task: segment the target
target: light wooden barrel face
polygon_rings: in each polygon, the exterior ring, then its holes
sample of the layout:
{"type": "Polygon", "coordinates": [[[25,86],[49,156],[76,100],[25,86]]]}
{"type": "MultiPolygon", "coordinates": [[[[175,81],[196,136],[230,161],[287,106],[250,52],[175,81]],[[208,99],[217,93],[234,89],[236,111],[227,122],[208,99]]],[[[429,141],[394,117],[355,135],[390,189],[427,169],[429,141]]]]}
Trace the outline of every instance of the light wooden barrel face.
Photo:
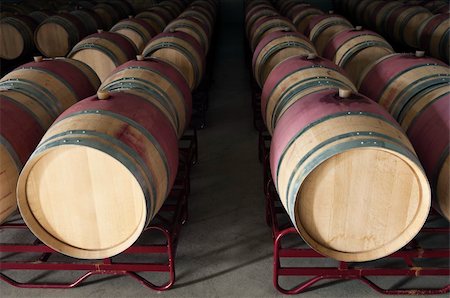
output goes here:
{"type": "Polygon", "coordinates": [[[17,209],[16,198],[16,186],[19,173],[23,165],[33,151],[35,147],[44,133],[44,129],[40,125],[37,116],[33,114],[31,110],[21,103],[3,95],[0,91],[0,156],[1,160],[0,165],[0,222],[2,222],[17,209]]]}
{"type": "Polygon", "coordinates": [[[396,118],[410,98],[420,91],[433,85],[444,84],[448,84],[450,80],[450,72],[446,64],[438,60],[426,57],[421,58],[408,54],[393,54],[375,61],[372,65],[367,68],[367,72],[362,75],[360,90],[361,93],[378,102],[383,106],[396,118]]]}
{"type": "Polygon", "coordinates": [[[133,43],[126,38],[117,33],[107,32],[102,32],[100,33],[92,34],[79,42],[72,50],[67,57],[83,62],[91,67],[97,74],[101,81],[104,81],[111,72],[118,66],[134,58],[136,54],[137,50],[133,43]]]}
{"type": "Polygon", "coordinates": [[[169,64],[159,60],[146,60],[144,61],[131,61],[124,64],[117,68],[103,83],[99,90],[106,90],[110,92],[126,91],[127,92],[137,92],[146,99],[150,101],[162,111],[170,121],[179,138],[181,137],[190,121],[192,103],[191,92],[186,82],[181,74],[173,67],[169,64]]]}
{"type": "Polygon", "coordinates": [[[450,121],[450,84],[441,84],[429,87],[416,94],[403,109],[401,114],[398,117],[400,123],[407,133],[422,163],[434,190],[435,206],[446,218],[450,220],[450,216],[449,203],[450,199],[448,190],[450,182],[448,178],[449,167],[450,121]]]}
{"type": "Polygon", "coordinates": [[[306,55],[312,53],[317,54],[313,45],[305,36],[297,32],[287,32],[279,31],[271,33],[261,40],[254,52],[252,61],[254,77],[261,88],[262,88],[269,74],[275,66],[284,60],[290,57],[300,55],[306,55]]]}
{"type": "Polygon", "coordinates": [[[262,116],[268,130],[272,134],[280,118],[297,100],[301,100],[305,95],[322,90],[341,88],[352,90],[356,93],[356,88],[339,67],[330,61],[319,57],[313,59],[309,59],[304,56],[297,56],[286,59],[275,67],[267,78],[262,91],[261,100],[261,106],[262,116]]]}
{"type": "Polygon", "coordinates": [[[356,86],[359,86],[359,81],[366,68],[380,58],[394,53],[394,51],[388,42],[383,38],[374,32],[367,30],[360,30],[350,29],[341,32],[333,36],[329,42],[323,53],[323,57],[331,60],[346,71],[356,86]]]}
{"type": "Polygon", "coordinates": [[[115,93],[107,100],[99,100],[95,97],[87,98],[63,113],[49,130],[24,168],[19,179],[18,188],[18,203],[23,218],[34,234],[42,241],[56,250],[73,257],[91,259],[108,257],[119,253],[131,246],[162,205],[174,181],[178,161],[176,136],[163,114],[149,102],[138,96],[122,93],[115,93]]]}
{"type": "Polygon", "coordinates": [[[203,50],[198,42],[188,34],[183,32],[174,32],[172,33],[162,33],[153,38],[143,51],[143,56],[156,58],[164,61],[175,67],[183,76],[192,90],[196,88],[200,83],[203,76],[205,64],[205,56],[203,50]]]}
{"type": "Polygon", "coordinates": [[[157,33],[150,24],[145,21],[141,19],[135,19],[126,19],[119,22],[112,27],[110,31],[113,32],[118,33],[126,37],[132,41],[137,49],[140,54],[144,47],[149,41],[152,37],[156,35],[157,33]]]}
{"type": "Polygon", "coordinates": [[[307,35],[314,44],[319,55],[322,55],[329,41],[334,35],[338,33],[349,29],[353,27],[349,21],[342,17],[337,15],[319,15],[312,18],[307,31],[307,35]]]}
{"type": "Polygon", "coordinates": [[[296,31],[295,27],[291,21],[286,18],[278,16],[271,17],[266,17],[262,18],[253,24],[252,28],[251,28],[249,37],[250,45],[252,52],[254,52],[257,46],[262,39],[266,36],[272,32],[279,31],[287,30],[292,31],[296,31]]]}
{"type": "Polygon", "coordinates": [[[199,21],[193,18],[189,17],[179,17],[173,21],[169,24],[168,24],[164,30],[164,32],[184,32],[195,38],[202,48],[204,53],[207,54],[209,49],[209,33],[206,28],[206,26],[199,21]]]}
{"type": "Polygon", "coordinates": [[[19,16],[15,17],[8,17],[1,19],[0,24],[0,58],[8,60],[12,60],[31,52],[34,47],[33,35],[36,25],[36,24],[30,17],[24,16],[19,16]]]}
{"type": "Polygon", "coordinates": [[[340,99],[335,90],[327,90],[308,95],[299,100],[284,114],[274,133],[271,150],[271,163],[272,175],[282,202],[300,234],[309,245],[322,254],[343,261],[367,261],[383,257],[392,253],[406,245],[420,230],[426,219],[429,211],[431,194],[427,179],[407,138],[386,112],[370,100],[359,95],[354,95],[347,99],[340,99]]]}
{"type": "Polygon", "coordinates": [[[397,42],[404,43],[414,48],[418,48],[419,46],[417,36],[417,32],[421,24],[427,19],[432,16],[431,12],[424,8],[419,6],[403,6],[395,9],[391,14],[387,20],[386,25],[386,30],[392,38],[396,40],[397,42]]]}
{"type": "Polygon", "coordinates": [[[315,16],[322,15],[324,14],[321,10],[313,7],[305,7],[305,9],[300,9],[297,13],[293,13],[293,16],[292,20],[296,27],[299,32],[306,35],[307,30],[310,22],[315,16]]]}
{"type": "Polygon", "coordinates": [[[38,49],[44,56],[51,57],[59,57],[66,56],[74,45],[82,38],[86,35],[82,23],[74,16],[70,14],[60,14],[48,18],[38,26],[35,32],[35,42],[38,49]]]}
{"type": "Polygon", "coordinates": [[[447,12],[447,14],[441,14],[435,15],[426,20],[419,29],[417,33],[418,38],[421,49],[425,49],[427,53],[434,57],[441,59],[447,63],[449,63],[449,38],[450,34],[449,17],[450,16],[447,12]]]}

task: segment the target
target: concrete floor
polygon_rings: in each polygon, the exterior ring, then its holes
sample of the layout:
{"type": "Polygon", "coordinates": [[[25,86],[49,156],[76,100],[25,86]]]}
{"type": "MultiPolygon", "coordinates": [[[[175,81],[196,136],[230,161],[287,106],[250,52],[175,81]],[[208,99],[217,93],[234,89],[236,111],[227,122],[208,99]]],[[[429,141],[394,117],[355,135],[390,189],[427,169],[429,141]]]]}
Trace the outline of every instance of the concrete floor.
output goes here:
{"type": "MultiPolygon", "coordinates": [[[[252,114],[250,102],[249,75],[244,62],[242,11],[241,1],[222,0],[221,19],[217,49],[214,78],[215,82],[210,93],[210,107],[208,111],[208,128],[199,131],[199,162],[192,172],[192,191],[190,199],[190,220],[182,231],[176,259],[176,270],[177,278],[174,288],[165,292],[155,292],[144,287],[129,277],[95,277],[88,280],[83,286],[68,290],[18,289],[0,282],[0,297],[207,297],[282,297],[272,286],[272,239],[264,218],[264,199],[262,191],[262,169],[257,156],[257,134],[252,125],[252,114]]],[[[326,284],[302,295],[306,297],[371,297],[380,295],[358,281],[349,281],[326,284]]],[[[420,281],[427,286],[445,283],[445,279],[427,279],[420,281]]],[[[416,282],[407,282],[406,287],[415,286],[416,282]]],[[[51,281],[59,277],[49,275],[51,281]]],[[[391,285],[396,283],[389,280],[385,283],[391,285]]]]}

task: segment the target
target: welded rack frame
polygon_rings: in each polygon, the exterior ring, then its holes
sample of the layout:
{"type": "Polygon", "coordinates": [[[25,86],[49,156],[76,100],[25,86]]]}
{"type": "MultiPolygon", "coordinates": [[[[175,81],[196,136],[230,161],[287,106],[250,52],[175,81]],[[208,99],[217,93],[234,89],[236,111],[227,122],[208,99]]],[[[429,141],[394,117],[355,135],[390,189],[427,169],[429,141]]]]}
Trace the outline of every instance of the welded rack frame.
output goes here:
{"type": "MultiPolygon", "coordinates": [[[[270,136],[266,133],[260,133],[258,148],[260,160],[263,164],[265,185],[266,221],[271,230],[273,242],[273,286],[280,292],[284,294],[299,294],[307,291],[319,281],[328,280],[358,280],[367,285],[379,293],[390,295],[423,295],[444,294],[450,292],[450,284],[445,284],[441,288],[385,289],[368,278],[373,277],[412,277],[417,278],[421,276],[450,276],[450,246],[439,248],[426,248],[422,247],[416,237],[402,249],[382,259],[400,261],[404,261],[404,268],[392,268],[366,263],[352,263],[340,261],[336,266],[311,267],[301,266],[283,266],[281,261],[285,258],[331,260],[310,248],[301,248],[297,246],[283,245],[283,241],[290,235],[297,235],[300,242],[304,243],[297,231],[292,225],[291,221],[287,219],[285,224],[280,224],[279,217],[289,218],[283,207],[277,193],[270,174],[269,152],[270,146],[270,136]],[[418,266],[415,261],[421,259],[439,259],[448,259],[448,267],[430,267],[418,266]],[[287,289],[280,284],[281,277],[311,277],[305,281],[301,281],[294,287],[287,289]]],[[[450,229],[448,225],[444,227],[430,227],[426,225],[419,234],[442,235],[449,235],[450,229]]],[[[441,216],[432,210],[426,223],[428,223],[441,216]]]]}
{"type": "MultiPolygon", "coordinates": [[[[179,147],[180,155],[180,164],[175,183],[169,196],[154,219],[152,224],[146,228],[140,238],[147,233],[158,231],[163,235],[164,243],[156,243],[135,244],[117,256],[100,260],[80,260],[62,255],[44,244],[36,238],[33,242],[15,244],[7,243],[0,243],[0,251],[3,255],[0,259],[0,279],[15,287],[24,288],[64,289],[77,287],[90,277],[96,275],[126,275],[132,277],[147,288],[158,291],[164,291],[170,289],[176,281],[175,268],[175,258],[179,237],[182,227],[188,219],[188,199],[190,188],[190,169],[197,161],[198,151],[197,132],[194,130],[187,133],[181,138],[179,147]],[[74,271],[83,273],[72,282],[62,283],[30,280],[25,282],[17,281],[6,274],[5,269],[18,272],[23,271],[74,271]],[[118,257],[126,255],[132,256],[133,254],[142,256],[167,255],[167,261],[161,262],[131,262],[114,260],[118,257]],[[142,272],[167,273],[167,281],[161,284],[156,284],[140,274],[142,272]],[[35,259],[26,261],[8,260],[7,254],[12,254],[16,256],[30,253],[37,254],[35,259]],[[53,255],[65,261],[48,261],[53,255]]],[[[20,218],[0,225],[0,230],[29,230],[20,218]]]]}

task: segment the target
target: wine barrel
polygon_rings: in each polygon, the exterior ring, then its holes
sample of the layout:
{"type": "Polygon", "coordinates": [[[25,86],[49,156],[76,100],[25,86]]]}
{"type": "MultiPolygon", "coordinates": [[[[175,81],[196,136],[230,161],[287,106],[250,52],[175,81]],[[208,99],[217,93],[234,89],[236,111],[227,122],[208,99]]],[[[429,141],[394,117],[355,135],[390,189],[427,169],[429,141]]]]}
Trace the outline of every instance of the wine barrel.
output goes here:
{"type": "Polygon", "coordinates": [[[75,60],[65,58],[49,59],[40,60],[41,57],[36,57],[36,61],[22,65],[6,75],[0,81],[0,89],[14,90],[34,98],[47,112],[54,119],[65,110],[78,101],[95,93],[100,84],[99,80],[92,69],[83,63],[75,60]]]}
{"type": "Polygon", "coordinates": [[[322,55],[327,46],[329,40],[336,34],[354,27],[352,25],[348,20],[341,16],[337,15],[319,15],[312,18],[310,22],[306,31],[306,34],[310,39],[315,46],[318,53],[322,55]]]}
{"type": "Polygon", "coordinates": [[[356,16],[360,22],[358,25],[364,25],[374,30],[378,29],[376,27],[374,15],[375,15],[377,10],[375,10],[376,8],[381,6],[387,3],[383,0],[376,0],[374,1],[369,1],[369,4],[365,6],[361,6],[360,10],[359,10],[361,15],[360,17],[356,16]]]}
{"type": "Polygon", "coordinates": [[[264,37],[272,32],[285,30],[296,31],[295,27],[290,20],[284,17],[278,16],[269,16],[260,19],[254,23],[250,30],[249,39],[251,51],[254,52],[256,48],[259,43],[264,37]]]}
{"type": "Polygon", "coordinates": [[[164,32],[184,32],[188,34],[197,40],[197,41],[201,46],[206,56],[209,50],[209,36],[210,32],[208,30],[206,25],[196,19],[189,17],[179,17],[170,23],[169,23],[164,30],[164,32]]]}
{"type": "Polygon", "coordinates": [[[117,33],[103,31],[88,36],[77,44],[74,47],[67,57],[84,62],[94,70],[102,82],[117,66],[118,66],[132,59],[136,56],[137,50],[133,43],[128,39],[117,33]]]}
{"type": "Polygon", "coordinates": [[[347,72],[350,79],[354,82],[356,86],[360,85],[361,74],[364,73],[366,67],[367,67],[380,58],[394,53],[394,50],[386,40],[374,32],[369,30],[364,30],[360,27],[353,29],[348,29],[334,35],[328,43],[323,53],[323,57],[329,59],[341,67],[347,72]]]}
{"type": "Polygon", "coordinates": [[[211,25],[214,25],[215,21],[216,15],[217,14],[213,13],[204,7],[202,6],[197,6],[193,5],[195,6],[190,6],[185,10],[183,12],[180,16],[190,16],[195,17],[197,16],[193,14],[195,12],[200,14],[206,17],[211,25]],[[191,14],[193,15],[189,15],[189,14],[191,14]]]}
{"type": "Polygon", "coordinates": [[[34,11],[28,14],[28,16],[29,16],[38,24],[42,23],[44,21],[48,18],[54,14],[50,11],[46,11],[40,10],[38,11],[34,11]]]}
{"type": "Polygon", "coordinates": [[[70,14],[74,15],[81,22],[82,22],[85,28],[85,32],[88,34],[96,33],[98,29],[103,29],[105,26],[102,22],[99,15],[93,10],[85,9],[81,9],[79,10],[75,10],[70,12],[70,14]]]}
{"type": "Polygon", "coordinates": [[[0,80],[0,155],[1,160],[0,167],[0,202],[0,222],[3,221],[17,209],[16,198],[16,186],[20,171],[40,140],[44,133],[58,115],[71,104],[95,92],[99,85],[99,81],[91,69],[79,62],[68,59],[62,59],[42,61],[24,64],[0,80]]]}
{"type": "Polygon", "coordinates": [[[408,139],[396,122],[387,112],[374,102],[359,94],[339,96],[338,90],[326,90],[309,94],[297,101],[281,118],[275,130],[271,144],[270,161],[273,180],[281,200],[294,225],[306,243],[321,254],[342,261],[370,261],[389,255],[406,245],[421,229],[429,213],[431,193],[429,184],[413,148],[408,139]]]}
{"type": "Polygon", "coordinates": [[[373,7],[372,15],[370,19],[371,28],[374,28],[377,32],[383,36],[385,36],[388,34],[385,30],[385,25],[387,22],[388,17],[389,17],[393,10],[394,10],[399,7],[403,6],[403,3],[399,1],[384,1],[377,6],[373,7]]]}
{"type": "Polygon", "coordinates": [[[431,12],[424,8],[420,6],[402,6],[397,8],[392,12],[387,20],[385,29],[391,38],[396,41],[410,46],[414,48],[418,48],[419,44],[417,36],[418,30],[421,24],[427,19],[432,16],[431,12]]]}
{"type": "MultiPolygon", "coordinates": [[[[172,18],[169,14],[165,17],[159,13],[155,11],[151,10],[147,10],[140,13],[136,15],[136,18],[141,19],[142,19],[148,23],[154,28],[157,33],[161,33],[170,21],[172,18]]],[[[157,7],[153,7],[154,10],[157,7]]]]}
{"type": "Polygon", "coordinates": [[[210,33],[207,34],[210,41],[212,37],[212,33],[214,29],[214,20],[210,18],[211,16],[199,10],[195,10],[191,8],[187,8],[182,14],[180,14],[179,18],[189,18],[194,19],[198,21],[205,26],[206,26],[206,31],[210,33]]]}
{"type": "Polygon", "coordinates": [[[448,63],[450,62],[450,53],[449,44],[450,28],[449,24],[450,20],[450,14],[438,14],[431,17],[424,22],[421,26],[418,31],[418,39],[420,48],[425,50],[432,56],[440,59],[448,63]]]}
{"type": "MultiPolygon", "coordinates": [[[[448,1],[428,1],[422,6],[424,7],[430,11],[430,12],[435,13],[440,10],[443,9],[448,10],[445,12],[448,12],[449,6],[448,8],[449,4],[448,1]]],[[[444,12],[443,12],[441,13],[446,13],[444,12]]]]}
{"type": "Polygon", "coordinates": [[[17,210],[16,195],[16,188],[17,182],[21,168],[33,151],[45,131],[41,126],[35,115],[25,106],[16,101],[12,100],[8,97],[3,95],[4,91],[0,91],[0,171],[0,222],[4,221],[17,210]]]}
{"type": "Polygon", "coordinates": [[[313,17],[320,15],[324,15],[323,11],[317,8],[312,7],[310,4],[305,4],[302,6],[297,6],[294,11],[291,12],[292,17],[291,19],[294,24],[299,32],[306,35],[306,31],[310,22],[313,17]]]}
{"type": "Polygon", "coordinates": [[[206,10],[215,18],[217,13],[217,4],[215,1],[201,0],[196,0],[192,2],[191,2],[188,7],[190,8],[195,7],[201,7],[206,10]]]}
{"type": "Polygon", "coordinates": [[[150,101],[162,111],[170,121],[179,138],[181,137],[190,122],[192,103],[191,92],[183,76],[171,65],[163,61],[150,58],[143,60],[143,56],[138,56],[138,61],[133,60],[123,64],[114,70],[108,78],[103,83],[99,90],[114,92],[119,92],[136,93],[140,94],[145,98],[150,101]]]}
{"type": "Polygon", "coordinates": [[[126,0],[132,5],[133,9],[136,13],[141,12],[157,4],[157,1],[155,0],[149,0],[151,1],[143,0],[126,0]]]}
{"type": "Polygon", "coordinates": [[[120,15],[116,11],[114,7],[106,3],[101,3],[94,6],[93,10],[97,13],[101,20],[101,22],[105,27],[101,29],[108,30],[115,24],[120,20],[120,15]]]}
{"type": "Polygon", "coordinates": [[[5,17],[0,20],[0,58],[8,60],[12,60],[32,53],[35,48],[33,33],[37,26],[36,22],[29,16],[15,16],[13,17],[5,17]]]}
{"type": "Polygon", "coordinates": [[[257,6],[262,7],[264,6],[269,7],[273,7],[272,3],[270,1],[266,0],[257,0],[253,1],[250,1],[246,3],[245,4],[245,14],[246,14],[251,10],[255,8],[257,6]]]}
{"type": "Polygon", "coordinates": [[[140,54],[144,47],[150,40],[150,39],[158,34],[150,24],[144,20],[137,18],[129,18],[121,21],[116,24],[112,27],[110,31],[120,34],[126,37],[131,40],[137,49],[138,54],[139,52],[140,54]]]}
{"type": "Polygon", "coordinates": [[[79,8],[84,9],[88,9],[92,10],[94,7],[96,3],[95,1],[78,1],[77,4],[79,8]]]}
{"type": "Polygon", "coordinates": [[[64,13],[63,13],[49,17],[37,27],[35,33],[35,42],[38,49],[44,56],[51,57],[58,57],[65,56],[69,53],[73,46],[79,42],[86,34],[85,28],[78,18],[70,14],[64,13]]]}
{"type": "Polygon", "coordinates": [[[126,16],[134,15],[134,11],[132,5],[128,2],[124,0],[108,0],[107,3],[112,6],[119,15],[119,19],[122,19],[128,17],[126,16]]]}
{"type": "Polygon", "coordinates": [[[297,4],[299,4],[299,1],[295,0],[287,0],[283,1],[279,1],[277,2],[277,6],[279,10],[282,15],[286,16],[289,11],[297,4]]]}
{"type": "Polygon", "coordinates": [[[261,109],[264,122],[270,134],[272,134],[280,118],[293,103],[308,94],[325,89],[343,88],[352,90],[356,92],[356,88],[350,80],[346,76],[344,71],[329,60],[311,54],[307,56],[297,56],[286,59],[277,65],[271,72],[266,80],[262,91],[261,100],[261,109]]]}
{"type": "Polygon", "coordinates": [[[140,96],[120,92],[111,94],[108,100],[101,100],[95,95],[77,103],[62,114],[49,129],[21,172],[17,188],[18,204],[22,217],[32,232],[43,242],[57,251],[73,257],[85,259],[96,259],[110,257],[123,251],[132,245],[160,208],[172,187],[176,175],[178,160],[177,138],[167,118],[150,102],[140,96]]]}
{"type": "Polygon", "coordinates": [[[300,33],[287,31],[277,31],[271,33],[262,39],[255,50],[253,54],[252,66],[255,79],[260,87],[262,88],[271,70],[282,61],[290,57],[304,54],[305,55],[312,53],[317,54],[314,47],[307,37],[300,33]]]}
{"type": "Polygon", "coordinates": [[[414,145],[430,179],[435,190],[436,204],[439,211],[450,220],[448,209],[450,199],[448,193],[448,180],[445,175],[448,170],[448,156],[449,98],[448,93],[450,81],[450,71],[445,63],[435,59],[406,54],[395,54],[380,59],[374,63],[363,77],[360,91],[377,101],[382,105],[401,123],[414,145]]]}
{"type": "Polygon", "coordinates": [[[447,65],[439,60],[427,57],[421,57],[421,53],[417,51],[416,55],[412,54],[393,54],[381,58],[368,67],[366,73],[362,74],[360,92],[384,106],[396,119],[405,106],[415,94],[434,85],[450,84],[450,71],[447,65]]]}
{"type": "Polygon", "coordinates": [[[250,31],[255,23],[259,21],[261,19],[267,17],[271,17],[280,16],[280,14],[273,8],[265,8],[263,9],[259,9],[255,11],[253,10],[249,12],[246,16],[245,26],[247,39],[251,38],[250,37],[250,31]]]}
{"type": "Polygon", "coordinates": [[[205,55],[199,43],[192,37],[188,34],[183,32],[172,32],[170,33],[162,33],[153,38],[143,51],[143,56],[147,57],[151,57],[163,60],[172,65],[180,72],[188,83],[191,90],[195,89],[200,83],[204,74],[205,64],[205,55]]]}
{"type": "Polygon", "coordinates": [[[165,1],[161,1],[158,6],[162,6],[168,8],[170,12],[171,11],[174,18],[176,18],[184,9],[184,4],[180,2],[171,0],[170,1],[166,0],[165,1]]]}
{"type": "Polygon", "coordinates": [[[450,84],[440,84],[425,89],[413,96],[397,118],[410,139],[428,176],[434,191],[434,197],[433,206],[450,221],[450,195],[449,191],[450,179],[449,180],[450,166],[449,148],[450,138],[450,84]]]}

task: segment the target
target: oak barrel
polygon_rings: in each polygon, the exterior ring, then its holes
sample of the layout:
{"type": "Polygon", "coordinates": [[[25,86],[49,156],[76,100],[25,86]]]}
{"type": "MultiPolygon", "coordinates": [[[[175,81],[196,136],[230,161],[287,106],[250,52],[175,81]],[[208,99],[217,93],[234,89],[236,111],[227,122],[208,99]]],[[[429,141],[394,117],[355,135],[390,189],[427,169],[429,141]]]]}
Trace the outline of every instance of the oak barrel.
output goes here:
{"type": "Polygon", "coordinates": [[[334,35],[354,27],[352,25],[348,20],[341,16],[337,15],[318,15],[313,17],[310,22],[306,31],[306,34],[315,46],[317,51],[319,55],[323,55],[323,53],[326,48],[329,41],[334,35]]]}
{"type": "Polygon", "coordinates": [[[262,39],[255,50],[253,54],[252,66],[255,79],[261,88],[262,88],[269,74],[275,66],[285,59],[290,57],[304,54],[305,55],[312,53],[317,54],[315,48],[306,36],[298,32],[284,31],[277,31],[271,33],[262,39]]]}
{"type": "MultiPolygon", "coordinates": [[[[157,33],[161,33],[167,25],[172,19],[173,18],[169,15],[163,16],[165,15],[160,13],[160,12],[154,10],[158,7],[153,7],[152,10],[147,10],[140,13],[135,16],[137,18],[142,19],[149,23],[155,30],[157,33]]],[[[165,9],[159,8],[163,11],[165,11],[165,9]]]]}
{"type": "Polygon", "coordinates": [[[149,58],[143,60],[143,56],[138,56],[138,60],[133,60],[123,64],[114,70],[103,83],[100,87],[100,90],[112,92],[117,92],[138,93],[158,107],[167,117],[170,121],[179,138],[181,137],[190,122],[192,103],[191,92],[183,76],[172,66],[166,62],[160,60],[149,58]]]}
{"type": "Polygon", "coordinates": [[[178,151],[176,135],[167,118],[150,102],[140,96],[120,92],[111,94],[107,100],[101,100],[95,95],[77,103],[62,114],[49,129],[24,167],[19,178],[17,190],[19,209],[24,220],[32,232],[44,243],[57,251],[73,257],[87,259],[97,259],[113,256],[123,251],[132,245],[160,208],[167,196],[174,182],[178,163],[178,151]]]}
{"type": "Polygon", "coordinates": [[[390,112],[399,122],[405,130],[415,147],[434,189],[434,195],[437,209],[450,220],[449,202],[450,198],[448,190],[449,186],[448,174],[449,138],[449,97],[450,72],[448,65],[436,59],[408,54],[395,54],[380,59],[374,63],[363,77],[360,91],[376,100],[390,112]]]}
{"type": "Polygon", "coordinates": [[[51,57],[59,57],[67,55],[75,44],[76,44],[87,34],[82,22],[76,17],[70,14],[62,13],[61,14],[55,15],[48,18],[37,27],[35,33],[35,42],[38,49],[44,56],[51,57]]]}
{"type": "Polygon", "coordinates": [[[103,31],[88,36],[75,45],[72,50],[68,55],[68,57],[85,63],[91,67],[102,81],[118,66],[132,59],[136,56],[137,50],[133,43],[127,38],[117,33],[103,31]]]}
{"type": "Polygon", "coordinates": [[[205,55],[199,43],[187,33],[176,31],[177,32],[163,33],[159,34],[149,42],[143,51],[143,56],[156,58],[165,61],[175,67],[183,76],[188,83],[191,90],[195,89],[200,83],[204,74],[205,64],[205,55]]]}
{"type": "Polygon", "coordinates": [[[12,60],[32,53],[35,48],[34,39],[34,31],[38,24],[30,16],[21,16],[6,17],[0,20],[0,58],[8,60],[12,60]]]}
{"type": "Polygon", "coordinates": [[[17,68],[3,77],[0,81],[0,88],[4,90],[14,90],[32,97],[44,107],[49,115],[54,119],[65,110],[78,101],[95,93],[101,83],[93,70],[85,64],[76,60],[65,58],[57,58],[55,59],[38,59],[34,62],[27,63],[17,68]]]}
{"type": "Polygon", "coordinates": [[[201,46],[205,55],[208,53],[209,47],[209,39],[210,33],[208,29],[207,25],[196,19],[191,17],[178,17],[166,26],[163,32],[184,32],[188,34],[197,40],[197,41],[201,46]]]}
{"type": "Polygon", "coordinates": [[[101,20],[101,23],[105,26],[102,30],[109,30],[113,25],[117,23],[120,19],[121,18],[119,14],[112,5],[105,3],[99,3],[93,7],[93,10],[97,13],[101,20]]]}
{"type": "Polygon", "coordinates": [[[249,32],[249,39],[251,51],[254,52],[256,48],[259,43],[264,37],[272,32],[285,30],[296,31],[295,27],[290,20],[284,17],[278,16],[268,16],[260,19],[253,24],[249,32]]]}
{"type": "Polygon", "coordinates": [[[270,73],[263,87],[261,98],[261,106],[262,116],[268,130],[272,134],[280,118],[293,103],[306,95],[320,90],[329,89],[342,88],[352,90],[356,92],[356,88],[348,78],[343,70],[330,61],[312,54],[307,56],[295,56],[287,59],[278,64],[270,73]]]}
{"type": "Polygon", "coordinates": [[[151,38],[157,35],[158,33],[149,23],[144,20],[137,18],[129,18],[120,21],[113,26],[110,31],[121,34],[131,40],[137,49],[137,53],[141,53],[145,45],[149,42],[151,38]]]}
{"type": "Polygon", "coordinates": [[[323,255],[342,261],[369,261],[389,255],[406,245],[421,229],[428,215],[431,202],[431,193],[428,181],[408,139],[396,122],[384,109],[369,99],[359,94],[352,94],[348,97],[340,97],[338,90],[325,90],[306,95],[296,102],[281,118],[274,132],[270,152],[270,161],[273,180],[284,207],[301,236],[310,246],[323,255]]]}
{"type": "Polygon", "coordinates": [[[91,34],[97,32],[98,29],[103,29],[105,26],[102,22],[99,16],[94,10],[86,9],[78,9],[80,10],[75,10],[70,12],[70,15],[71,14],[78,18],[83,24],[85,28],[85,30],[87,34],[91,34]]]}
{"type": "Polygon", "coordinates": [[[382,37],[374,32],[369,30],[364,30],[360,27],[353,29],[348,29],[334,35],[329,41],[323,53],[323,57],[329,59],[341,67],[347,72],[350,79],[354,82],[356,86],[359,86],[359,81],[366,68],[367,67],[380,58],[394,53],[394,51],[390,44],[382,37]]]}
{"type": "Polygon", "coordinates": [[[417,33],[419,42],[420,48],[424,50],[432,56],[440,59],[448,63],[450,62],[450,50],[449,46],[450,30],[450,13],[444,14],[439,14],[432,16],[423,22],[423,23],[419,28],[417,33]]]}
{"type": "Polygon", "coordinates": [[[306,35],[306,31],[310,22],[313,17],[324,14],[320,9],[313,7],[309,4],[304,4],[301,6],[297,6],[291,13],[292,18],[291,19],[294,24],[299,32],[306,35]]]}
{"type": "Polygon", "coordinates": [[[385,29],[391,38],[396,41],[410,46],[410,47],[417,48],[419,47],[419,42],[417,36],[419,28],[423,22],[427,19],[432,16],[431,12],[424,8],[420,6],[408,6],[404,5],[406,6],[401,6],[393,10],[387,20],[385,29]]]}

